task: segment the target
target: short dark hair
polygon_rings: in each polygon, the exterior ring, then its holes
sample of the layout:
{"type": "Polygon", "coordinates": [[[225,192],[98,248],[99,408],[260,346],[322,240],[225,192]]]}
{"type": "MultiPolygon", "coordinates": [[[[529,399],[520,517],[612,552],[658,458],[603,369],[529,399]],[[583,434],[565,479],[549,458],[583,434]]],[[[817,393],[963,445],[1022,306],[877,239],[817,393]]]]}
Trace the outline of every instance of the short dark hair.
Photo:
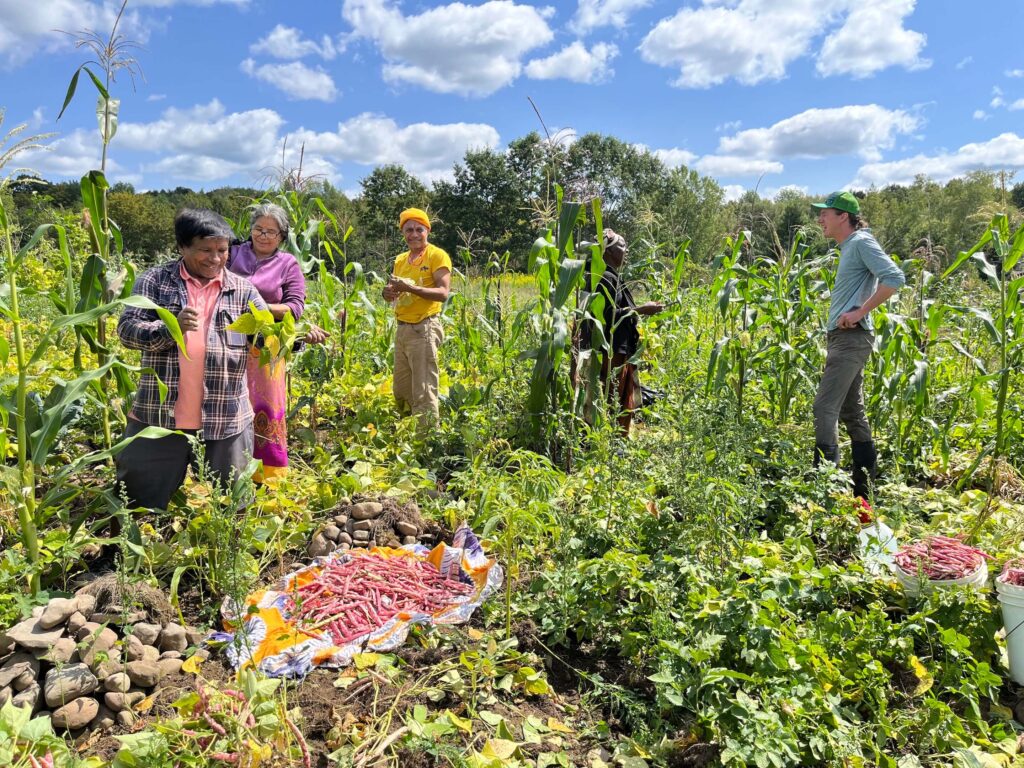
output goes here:
{"type": "Polygon", "coordinates": [[[176,242],[179,247],[192,245],[195,239],[220,238],[232,239],[233,231],[222,216],[209,209],[195,209],[187,208],[179,211],[174,220],[174,227],[176,242]]]}

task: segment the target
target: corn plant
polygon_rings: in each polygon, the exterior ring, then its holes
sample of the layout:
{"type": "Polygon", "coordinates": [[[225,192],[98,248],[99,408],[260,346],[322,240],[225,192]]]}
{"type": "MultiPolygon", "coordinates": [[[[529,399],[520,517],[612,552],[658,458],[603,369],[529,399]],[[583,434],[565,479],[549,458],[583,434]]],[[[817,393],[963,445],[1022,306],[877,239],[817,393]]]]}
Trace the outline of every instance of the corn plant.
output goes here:
{"type": "MultiPolygon", "coordinates": [[[[960,253],[941,278],[947,278],[972,259],[978,264],[982,277],[996,289],[998,300],[995,315],[978,306],[953,306],[955,312],[975,316],[981,323],[998,353],[997,368],[976,379],[975,386],[995,387],[994,437],[981,450],[961,482],[975,472],[985,457],[989,458],[991,467],[987,484],[990,497],[996,485],[998,466],[1006,456],[1008,435],[1021,433],[1020,417],[1006,410],[1015,374],[1024,366],[1024,308],[1020,295],[1024,288],[1024,276],[1014,276],[1014,270],[1024,254],[1024,225],[1012,233],[1007,215],[1000,214],[992,218],[986,231],[972,248],[960,253]],[[986,257],[985,248],[991,249],[994,263],[986,257]]],[[[978,527],[991,509],[990,504],[986,514],[979,516],[978,527]]]]}
{"type": "Polygon", "coordinates": [[[520,359],[534,361],[527,400],[528,424],[533,438],[547,440],[551,454],[556,452],[556,432],[563,403],[569,399],[571,383],[562,365],[567,358],[570,342],[570,322],[576,313],[570,301],[584,272],[585,260],[573,258],[573,230],[583,215],[583,203],[563,201],[561,187],[556,187],[559,216],[557,226],[535,242],[529,257],[530,272],[535,271],[538,299],[532,308],[527,309],[538,345],[523,352],[520,359]]]}
{"type": "Polygon", "coordinates": [[[735,238],[728,235],[725,239],[725,252],[716,257],[714,265],[720,269],[712,284],[711,289],[715,296],[723,328],[722,335],[716,342],[710,354],[707,371],[706,388],[707,395],[727,387],[735,398],[737,418],[741,418],[743,410],[745,389],[748,379],[748,360],[752,337],[750,328],[758,313],[753,298],[755,289],[753,272],[741,263],[744,244],[749,242],[750,232],[743,231],[735,238]]]}
{"type": "MultiPolygon", "coordinates": [[[[128,379],[142,370],[111,357],[92,370],[81,372],[69,382],[52,376],[53,383],[45,397],[35,390],[34,385],[43,381],[46,354],[58,346],[66,330],[85,326],[128,305],[155,310],[168,327],[179,348],[184,349],[184,341],[175,317],[146,298],[135,296],[119,297],[108,303],[102,303],[83,311],[57,317],[43,333],[30,354],[26,332],[29,322],[21,313],[17,272],[38,241],[52,228],[55,232],[64,263],[71,264],[66,233],[62,226],[42,225],[24,244],[18,244],[5,207],[0,198],[0,247],[7,279],[6,295],[0,298],[0,312],[10,324],[17,373],[12,397],[5,396],[0,402],[0,423],[5,426],[0,442],[0,455],[6,455],[12,418],[17,452],[17,466],[0,466],[0,482],[8,491],[16,506],[22,542],[30,569],[29,582],[33,596],[40,590],[38,531],[56,513],[66,514],[67,503],[80,491],[70,486],[72,476],[86,466],[110,459],[127,445],[124,441],[100,451],[85,454],[72,462],[62,462],[59,469],[43,481],[43,475],[63,432],[78,413],[82,402],[94,387],[117,371],[128,379]]],[[[6,364],[12,351],[7,341],[0,338],[0,364],[6,364]]],[[[168,432],[149,427],[141,437],[157,436],[168,432]]]]}

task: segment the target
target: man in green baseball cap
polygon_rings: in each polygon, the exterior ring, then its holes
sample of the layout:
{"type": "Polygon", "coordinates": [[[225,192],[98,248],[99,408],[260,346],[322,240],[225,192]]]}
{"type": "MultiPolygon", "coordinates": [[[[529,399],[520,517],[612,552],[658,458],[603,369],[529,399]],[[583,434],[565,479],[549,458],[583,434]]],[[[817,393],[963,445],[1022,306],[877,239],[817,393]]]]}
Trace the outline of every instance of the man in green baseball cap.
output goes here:
{"type": "Polygon", "coordinates": [[[836,277],[832,291],[827,326],[827,355],[825,368],[814,403],[815,449],[814,462],[816,467],[823,458],[839,465],[838,422],[842,421],[850,437],[853,466],[854,495],[865,499],[869,493],[869,480],[875,476],[877,456],[863,402],[863,371],[873,346],[874,338],[870,312],[893,296],[906,283],[903,272],[880,246],[861,217],[859,200],[850,191],[836,191],[813,207],[820,209],[818,221],[826,237],[837,242],[840,254],[836,277]]]}

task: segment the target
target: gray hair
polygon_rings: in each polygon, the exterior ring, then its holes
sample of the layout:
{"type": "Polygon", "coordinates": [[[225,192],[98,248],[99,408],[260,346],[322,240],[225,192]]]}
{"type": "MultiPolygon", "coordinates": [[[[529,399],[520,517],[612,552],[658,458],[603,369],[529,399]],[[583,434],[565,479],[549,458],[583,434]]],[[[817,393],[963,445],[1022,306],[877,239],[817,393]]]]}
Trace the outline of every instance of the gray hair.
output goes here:
{"type": "Polygon", "coordinates": [[[273,203],[262,203],[253,207],[251,216],[251,220],[254,224],[259,218],[265,217],[269,217],[273,219],[277,225],[281,233],[282,240],[287,240],[289,229],[289,222],[287,214],[281,206],[273,203]]]}

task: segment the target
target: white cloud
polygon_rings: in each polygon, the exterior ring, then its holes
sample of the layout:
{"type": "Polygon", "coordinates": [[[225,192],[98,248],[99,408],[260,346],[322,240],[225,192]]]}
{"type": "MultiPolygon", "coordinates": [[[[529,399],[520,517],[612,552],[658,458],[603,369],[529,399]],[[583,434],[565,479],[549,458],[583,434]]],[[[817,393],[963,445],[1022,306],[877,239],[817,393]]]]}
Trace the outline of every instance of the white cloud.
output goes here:
{"type": "MultiPolygon", "coordinates": [[[[450,176],[453,165],[471,148],[493,148],[499,145],[499,133],[490,125],[475,123],[430,124],[419,123],[402,126],[386,116],[364,113],[339,124],[335,131],[319,132],[302,128],[287,132],[284,118],[272,109],[259,109],[229,113],[218,100],[184,109],[168,108],[157,121],[146,123],[121,123],[115,143],[117,151],[139,153],[144,159],[140,169],[147,174],[163,174],[185,183],[207,184],[241,178],[254,182],[265,180],[280,168],[297,168],[301,151],[304,177],[321,174],[337,185],[341,180],[338,170],[339,163],[352,163],[370,167],[390,163],[399,163],[426,183],[450,176]]],[[[56,162],[39,163],[40,171],[63,175],[79,175],[98,164],[99,142],[82,131],[76,131],[73,140],[58,145],[56,162]]]]}
{"type": "Polygon", "coordinates": [[[824,42],[817,60],[817,70],[824,76],[846,74],[858,78],[866,77],[891,66],[900,66],[910,70],[924,69],[931,65],[930,60],[922,59],[920,55],[926,43],[926,35],[903,28],[903,20],[913,12],[916,0],[874,0],[854,5],[842,27],[828,36],[824,42]]]}
{"type": "Polygon", "coordinates": [[[280,143],[279,132],[285,121],[271,109],[257,109],[229,114],[217,99],[188,109],[170,108],[164,111],[159,120],[149,123],[121,123],[115,143],[117,147],[146,153],[153,152],[167,153],[168,157],[145,169],[170,173],[179,178],[209,181],[224,178],[235,173],[252,173],[277,161],[280,143]]]}
{"type": "Polygon", "coordinates": [[[746,186],[735,184],[723,185],[724,198],[725,202],[733,202],[738,200],[746,193],[746,186]]]}
{"type": "Polygon", "coordinates": [[[973,112],[973,118],[976,120],[985,120],[989,119],[990,115],[982,109],[978,109],[973,112]]]}
{"type": "Polygon", "coordinates": [[[698,157],[695,153],[680,148],[655,149],[651,153],[662,161],[668,168],[677,168],[683,166],[692,166],[698,157]]]}
{"type": "Polygon", "coordinates": [[[997,108],[1004,106],[1006,102],[1004,101],[1002,89],[995,85],[992,90],[993,92],[993,96],[990,102],[990,107],[997,108]]]}
{"type": "MultiPolygon", "coordinates": [[[[20,155],[15,159],[14,164],[18,169],[26,169],[48,178],[79,178],[91,169],[99,168],[101,161],[101,148],[98,131],[87,131],[79,129],[48,144],[46,149],[31,150],[20,155]]],[[[117,168],[116,163],[108,159],[108,172],[117,168]]]]}
{"type": "Polygon", "coordinates": [[[742,120],[736,120],[734,121],[728,121],[718,125],[714,128],[716,133],[726,133],[738,130],[742,125],[742,120]]]}
{"type": "Polygon", "coordinates": [[[955,69],[961,70],[973,62],[973,56],[967,56],[961,60],[955,65],[955,69]]]}
{"type": "Polygon", "coordinates": [[[869,160],[879,159],[881,149],[891,149],[894,145],[896,136],[910,134],[920,126],[921,119],[903,110],[889,110],[874,104],[824,109],[810,109],[765,128],[750,129],[720,139],[718,150],[720,154],[751,158],[774,159],[789,157],[820,158],[838,155],[857,154],[869,160]]]}
{"type": "Polygon", "coordinates": [[[326,60],[332,60],[340,52],[329,36],[323,35],[320,42],[303,38],[300,30],[279,23],[263,38],[250,46],[250,52],[254,54],[264,54],[280,59],[292,60],[310,56],[318,56],[326,60]]]}
{"type": "Polygon", "coordinates": [[[634,12],[650,5],[653,0],[579,0],[577,11],[571,23],[571,28],[581,34],[585,33],[604,26],[612,26],[618,28],[622,28],[626,26],[630,17],[634,12]]]}
{"type": "Polygon", "coordinates": [[[250,57],[240,64],[241,70],[252,77],[267,83],[284,92],[287,98],[294,100],[316,100],[331,102],[337,97],[338,93],[333,80],[329,74],[320,69],[311,69],[301,62],[295,61],[285,64],[265,64],[257,66],[250,57]]]}
{"type": "Polygon", "coordinates": [[[1004,73],[1006,77],[1013,78],[1020,78],[1024,77],[1024,69],[1014,69],[1010,70],[1006,70],[1004,73]]]}
{"type": "Polygon", "coordinates": [[[1011,103],[1007,108],[1011,111],[1016,111],[1024,109],[1024,97],[1011,103]]]}
{"type": "Polygon", "coordinates": [[[618,54],[618,49],[614,44],[598,43],[589,50],[580,41],[576,41],[557,53],[543,59],[537,59],[528,63],[524,71],[528,77],[541,80],[564,79],[581,83],[598,83],[609,79],[614,73],[609,64],[618,54]]]}
{"type": "Polygon", "coordinates": [[[762,196],[767,199],[778,200],[784,193],[791,192],[795,192],[806,196],[810,192],[806,186],[792,184],[788,184],[777,188],[770,187],[763,189],[762,196]]]}
{"type": "Polygon", "coordinates": [[[891,162],[866,164],[860,168],[855,179],[850,186],[861,189],[874,185],[911,184],[917,175],[923,174],[934,180],[941,182],[978,170],[1000,170],[1017,171],[1024,170],[1024,138],[1008,131],[985,142],[965,144],[955,152],[928,156],[923,154],[891,162]]]}
{"type": "Polygon", "coordinates": [[[402,164],[408,171],[426,181],[449,177],[454,164],[462,159],[468,149],[495,148],[499,142],[499,134],[492,126],[478,123],[462,123],[440,124],[418,123],[402,127],[389,117],[365,112],[339,125],[337,131],[321,133],[303,130],[294,133],[289,143],[305,142],[306,154],[320,155],[336,162],[352,162],[372,166],[394,163],[402,164]]]}
{"type": "Polygon", "coordinates": [[[781,173],[784,169],[783,163],[777,161],[733,156],[706,155],[696,160],[695,167],[700,173],[717,177],[756,176],[772,173],[781,173]]]}
{"type": "MultiPolygon", "coordinates": [[[[72,50],[75,35],[84,30],[96,31],[106,38],[121,6],[119,0],[43,0],[35,3],[30,0],[0,0],[0,63],[10,67],[22,64],[42,51],[72,50]]],[[[152,25],[162,21],[140,8],[166,8],[176,5],[211,6],[217,4],[245,6],[250,0],[132,0],[117,29],[128,40],[143,44],[148,40],[152,25]]]]}
{"type": "Polygon", "coordinates": [[[414,84],[431,91],[476,96],[485,96],[509,84],[521,74],[523,57],[530,51],[547,44],[554,38],[546,20],[554,11],[548,7],[540,10],[508,0],[491,0],[475,7],[458,2],[436,7],[417,15],[405,16],[388,0],[344,0],[342,13],[357,35],[371,40],[379,49],[385,60],[383,75],[388,82],[414,84]]]}
{"type": "Polygon", "coordinates": [[[680,70],[674,86],[690,88],[706,88],[733,79],[748,85],[784,77],[789,63],[811,53],[815,40],[832,28],[818,57],[819,71],[824,75],[852,73],[859,77],[892,65],[916,68],[928,65],[918,54],[926,39],[919,33],[904,29],[901,20],[913,10],[914,0],[841,0],[824,4],[810,0],[705,0],[699,8],[681,8],[675,15],[661,20],[645,37],[638,48],[644,61],[680,70]],[[884,21],[862,38],[857,35],[880,18],[884,21]]]}
{"type": "Polygon", "coordinates": [[[147,96],[146,101],[151,102],[161,101],[166,99],[166,94],[158,94],[154,93],[147,96]]]}

